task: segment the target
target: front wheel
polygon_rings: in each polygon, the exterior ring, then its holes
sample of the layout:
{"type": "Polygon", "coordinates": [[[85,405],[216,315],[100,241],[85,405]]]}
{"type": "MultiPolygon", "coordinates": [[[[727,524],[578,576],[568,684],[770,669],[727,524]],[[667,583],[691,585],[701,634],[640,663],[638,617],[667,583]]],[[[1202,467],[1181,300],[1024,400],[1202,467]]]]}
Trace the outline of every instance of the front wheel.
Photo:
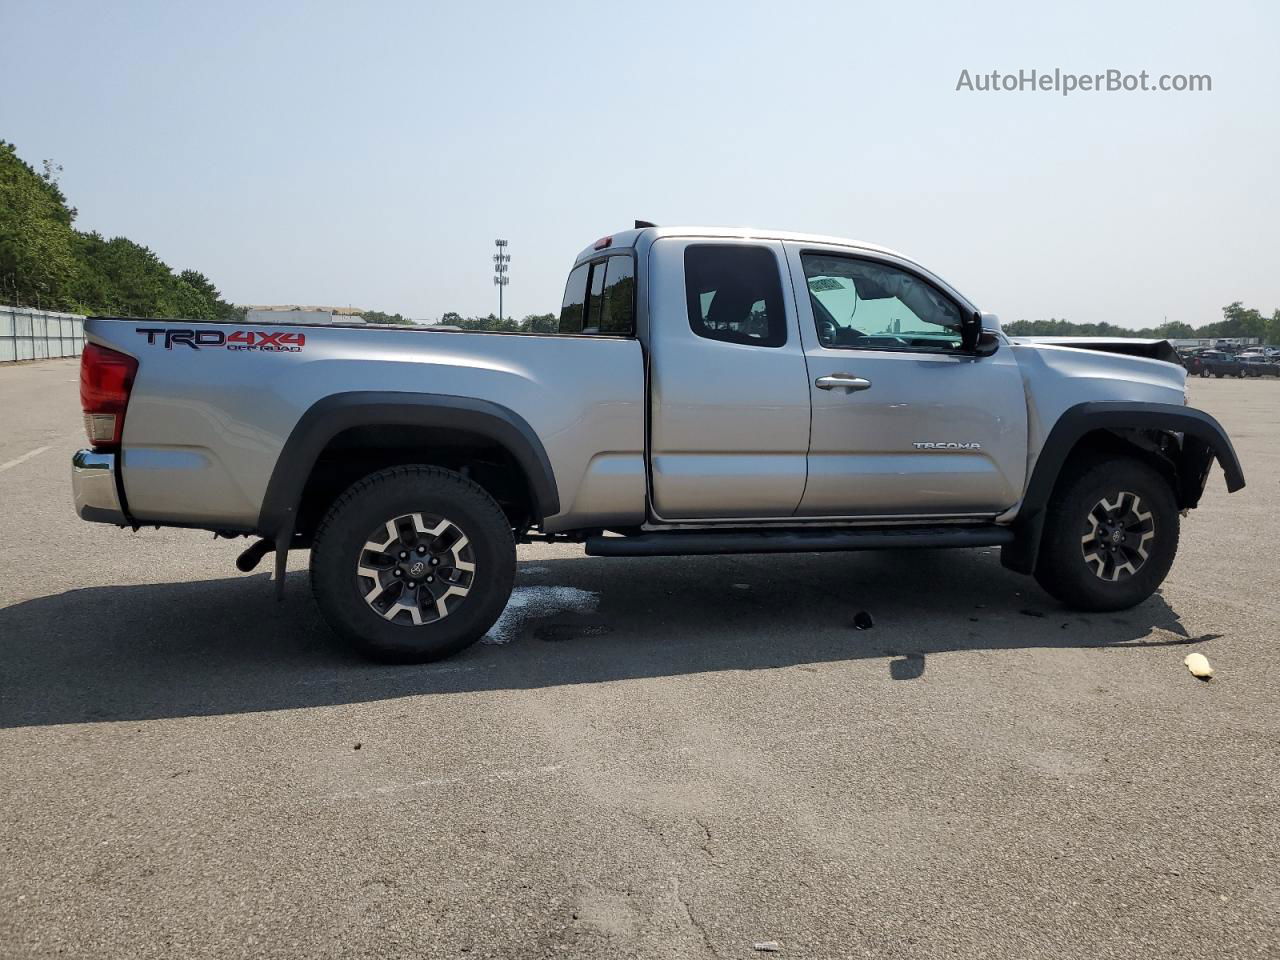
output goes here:
{"type": "Polygon", "coordinates": [[[1129,608],[1148,598],[1160,586],[1172,566],[1179,539],[1179,512],[1168,481],[1148,465],[1132,458],[1101,461],[1094,460],[1067,467],[1049,507],[1034,577],[1048,593],[1070,606],[1083,610],[1110,611],[1129,608]]]}
{"type": "Polygon", "coordinates": [[[368,657],[391,662],[427,662],[450,656],[480,639],[502,612],[513,588],[516,551],[509,522],[497,504],[482,488],[457,473],[432,466],[401,466],[375,473],[357,482],[337,499],[317,529],[311,552],[311,588],[324,617],[336,634],[368,657]]]}

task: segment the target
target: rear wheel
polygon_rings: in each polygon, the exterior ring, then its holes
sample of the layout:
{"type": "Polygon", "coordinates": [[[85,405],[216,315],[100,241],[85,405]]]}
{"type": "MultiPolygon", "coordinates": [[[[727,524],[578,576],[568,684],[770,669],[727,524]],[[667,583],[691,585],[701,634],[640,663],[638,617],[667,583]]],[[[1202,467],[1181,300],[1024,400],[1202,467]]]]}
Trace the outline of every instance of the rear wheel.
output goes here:
{"type": "Polygon", "coordinates": [[[367,656],[391,662],[426,662],[450,656],[478,640],[496,620],[508,601],[514,578],[515,552],[511,529],[503,512],[482,488],[454,472],[430,466],[406,466],[385,470],[360,480],[339,497],[317,529],[311,553],[311,586],[322,614],[335,633],[367,656]]]}
{"type": "Polygon", "coordinates": [[[1048,510],[1035,576],[1040,585],[1055,598],[1078,609],[1100,611],[1125,609],[1144,601],[1159,587],[1173,564],[1179,537],[1179,513],[1168,481],[1144,462],[1126,458],[1102,461],[1093,460],[1067,467],[1048,510]]]}

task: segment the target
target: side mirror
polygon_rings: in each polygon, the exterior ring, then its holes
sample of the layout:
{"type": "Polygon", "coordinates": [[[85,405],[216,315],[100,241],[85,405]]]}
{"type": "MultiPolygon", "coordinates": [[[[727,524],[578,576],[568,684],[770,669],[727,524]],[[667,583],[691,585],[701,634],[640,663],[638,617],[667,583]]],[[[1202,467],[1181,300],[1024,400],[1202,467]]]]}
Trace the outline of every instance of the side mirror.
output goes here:
{"type": "Polygon", "coordinates": [[[975,311],[964,320],[961,331],[963,349],[981,357],[989,356],[997,351],[999,344],[999,338],[995,332],[983,329],[983,316],[975,311]]]}
{"type": "Polygon", "coordinates": [[[997,334],[988,330],[982,330],[973,351],[976,356],[983,357],[990,356],[996,352],[999,346],[999,338],[997,334]]]}
{"type": "Polygon", "coordinates": [[[961,333],[961,347],[966,351],[973,351],[977,348],[982,332],[982,321],[981,314],[975,311],[964,318],[962,322],[961,333]]]}

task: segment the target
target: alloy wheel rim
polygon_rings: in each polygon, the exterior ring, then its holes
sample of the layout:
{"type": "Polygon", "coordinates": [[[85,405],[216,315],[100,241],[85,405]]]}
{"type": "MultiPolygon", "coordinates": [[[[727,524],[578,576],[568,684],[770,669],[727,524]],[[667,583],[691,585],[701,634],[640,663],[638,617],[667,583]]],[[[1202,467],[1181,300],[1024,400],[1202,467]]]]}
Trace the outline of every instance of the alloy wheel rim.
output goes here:
{"type": "Polygon", "coordinates": [[[1085,532],[1081,539],[1082,557],[1098,578],[1110,582],[1116,582],[1137,575],[1149,558],[1149,552],[1155,538],[1156,530],[1153,514],[1144,509],[1139,495],[1130,491],[1121,491],[1112,499],[1104,497],[1095,504],[1086,517],[1085,532]]]}
{"type": "Polygon", "coordinates": [[[421,513],[411,513],[394,517],[372,531],[359,551],[356,567],[357,586],[366,604],[382,619],[399,625],[416,626],[438,622],[451,614],[468,595],[475,582],[476,566],[472,544],[460,526],[447,518],[421,513]]]}

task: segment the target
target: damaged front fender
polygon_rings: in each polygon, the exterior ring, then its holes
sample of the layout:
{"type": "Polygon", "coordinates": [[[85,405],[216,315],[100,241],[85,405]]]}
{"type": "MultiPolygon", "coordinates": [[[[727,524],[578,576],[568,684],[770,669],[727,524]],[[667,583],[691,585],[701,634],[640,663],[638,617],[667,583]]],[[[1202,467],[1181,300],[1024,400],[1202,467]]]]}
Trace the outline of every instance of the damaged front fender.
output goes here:
{"type": "Polygon", "coordinates": [[[1222,466],[1228,491],[1234,492],[1246,486],[1241,465],[1227,434],[1215,418],[1201,410],[1172,404],[1117,401],[1079,403],[1065,411],[1051,430],[1035,464],[1023,501],[1013,522],[1016,542],[1002,549],[1002,565],[1022,573],[1034,572],[1047,508],[1063,466],[1091,434],[1123,435],[1137,433],[1168,434],[1182,439],[1174,448],[1162,452],[1172,465],[1177,480],[1175,492],[1180,508],[1193,508],[1199,503],[1214,459],[1222,466]]]}

